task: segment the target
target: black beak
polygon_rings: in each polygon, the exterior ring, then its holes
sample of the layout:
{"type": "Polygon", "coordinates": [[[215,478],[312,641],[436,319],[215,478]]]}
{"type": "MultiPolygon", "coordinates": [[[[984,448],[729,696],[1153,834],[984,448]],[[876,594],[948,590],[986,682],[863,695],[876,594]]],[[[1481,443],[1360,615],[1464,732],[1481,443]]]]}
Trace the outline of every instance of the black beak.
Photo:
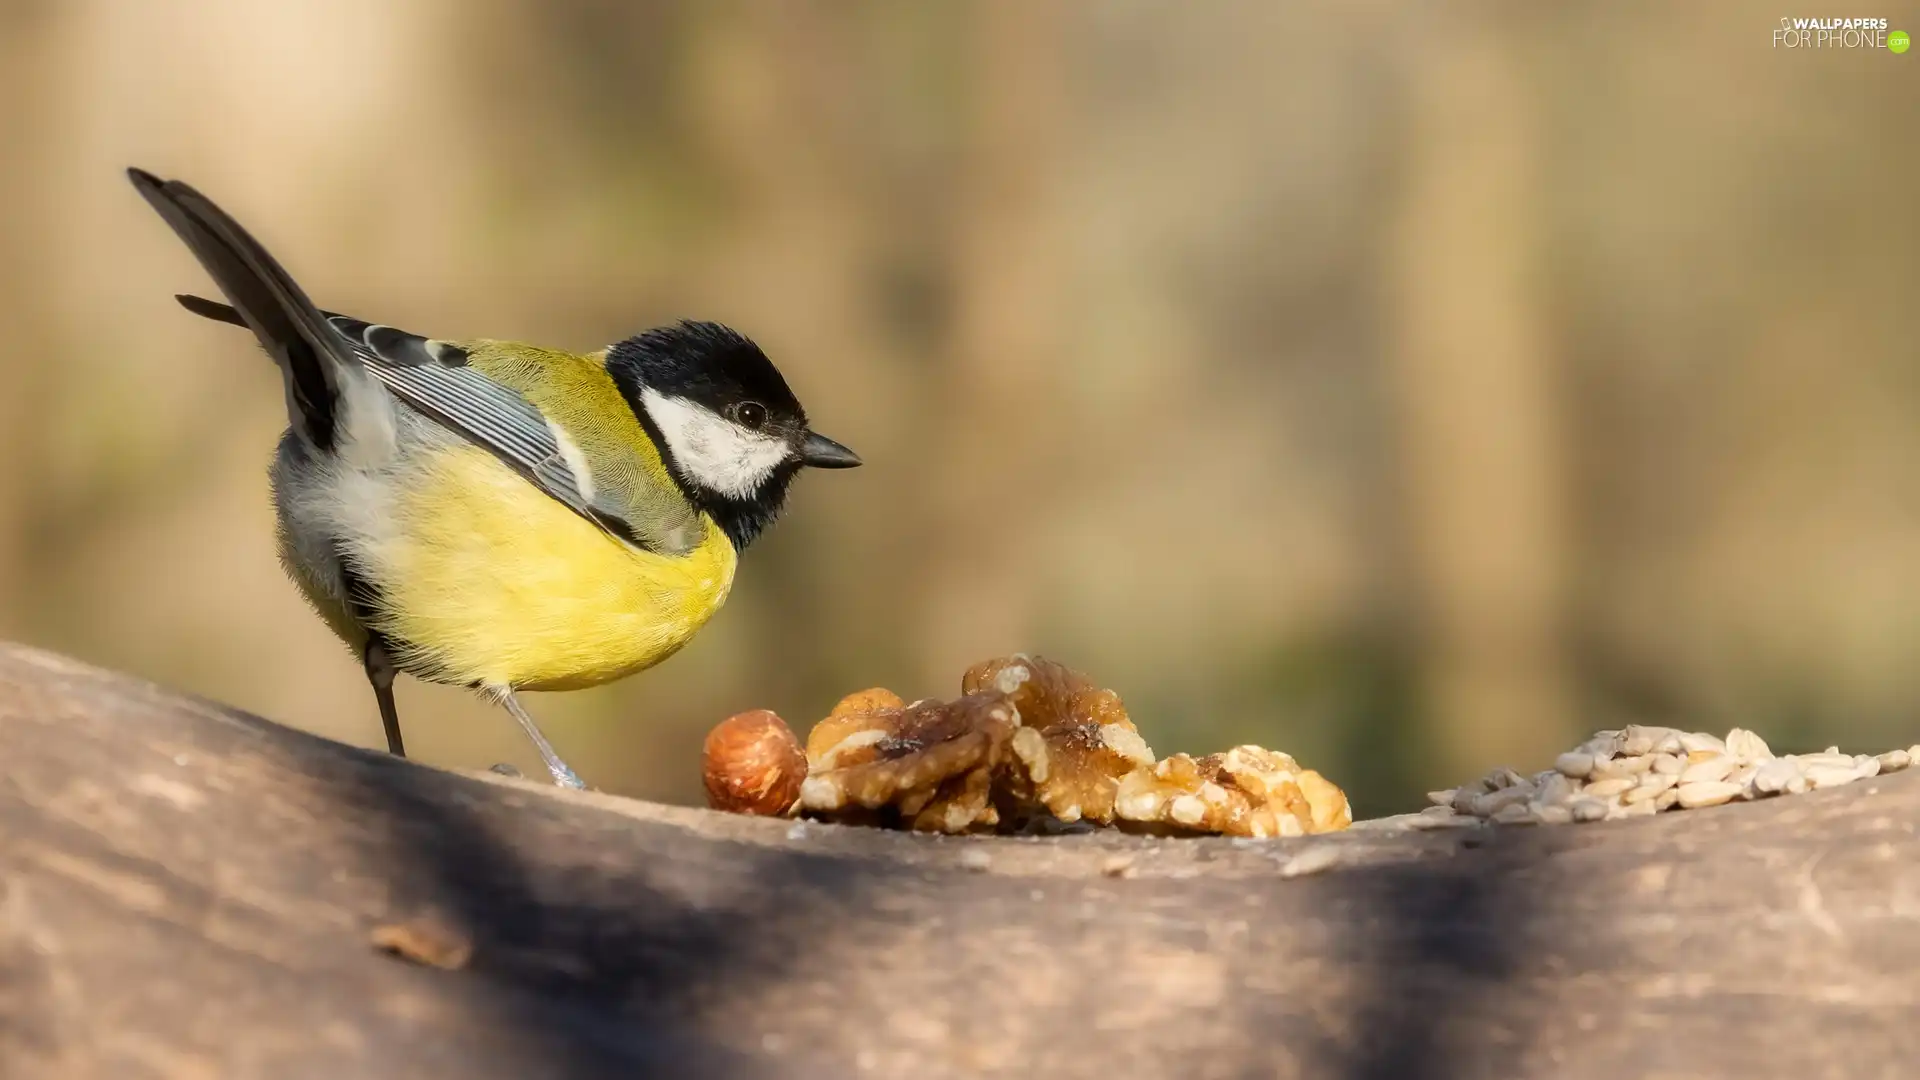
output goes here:
{"type": "Polygon", "coordinates": [[[838,469],[855,467],[862,464],[861,460],[852,450],[818,433],[809,433],[800,447],[800,460],[804,465],[817,468],[838,469]]]}

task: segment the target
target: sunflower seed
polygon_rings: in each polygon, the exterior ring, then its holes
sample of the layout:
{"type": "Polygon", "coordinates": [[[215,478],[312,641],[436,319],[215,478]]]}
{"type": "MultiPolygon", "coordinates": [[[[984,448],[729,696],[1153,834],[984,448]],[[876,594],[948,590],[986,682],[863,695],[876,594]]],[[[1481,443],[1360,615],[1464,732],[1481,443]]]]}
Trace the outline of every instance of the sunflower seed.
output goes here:
{"type": "Polygon", "coordinates": [[[1623,802],[1630,804],[1653,799],[1677,784],[1677,778],[1670,774],[1649,773],[1634,788],[1623,795],[1623,802]]]}
{"type": "Polygon", "coordinates": [[[1805,780],[1812,789],[1824,789],[1847,785],[1859,779],[1852,768],[1845,768],[1822,764],[1814,764],[1805,769],[1805,780]]]}
{"type": "Polygon", "coordinates": [[[1405,827],[1417,830],[1425,830],[1477,826],[1480,820],[1469,815],[1450,814],[1443,816],[1431,816],[1423,813],[1412,816],[1406,820],[1405,827]]]}
{"type": "Polygon", "coordinates": [[[1801,767],[1794,758],[1776,758],[1761,765],[1753,775],[1751,784],[1756,794],[1776,794],[1786,791],[1794,780],[1802,778],[1801,767]]]}
{"type": "Polygon", "coordinates": [[[1464,785],[1456,790],[1450,804],[1452,810],[1462,814],[1472,814],[1474,801],[1485,793],[1478,783],[1468,785],[1464,785]]]}
{"type": "Polygon", "coordinates": [[[1512,806],[1522,805],[1533,796],[1531,785],[1509,787],[1474,799],[1471,812],[1476,816],[1484,818],[1492,818],[1501,811],[1512,806]]]}
{"type": "Polygon", "coordinates": [[[1537,805],[1563,805],[1577,794],[1577,784],[1558,772],[1547,774],[1544,780],[1536,786],[1532,802],[1537,805]]]}
{"type": "Polygon", "coordinates": [[[1571,751],[1559,755],[1555,762],[1555,769],[1565,776],[1576,779],[1586,779],[1593,771],[1595,764],[1594,754],[1583,751],[1571,751]]]}
{"type": "Polygon", "coordinates": [[[1581,794],[1591,798],[1609,798],[1633,789],[1638,782],[1632,777],[1614,777],[1589,783],[1581,794]]]}
{"type": "Polygon", "coordinates": [[[1499,824],[1507,825],[1524,824],[1537,824],[1537,820],[1534,816],[1532,810],[1524,803],[1513,803],[1501,807],[1492,815],[1491,820],[1499,824]]]}
{"type": "Polygon", "coordinates": [[[1680,774],[1680,782],[1684,784],[1725,780],[1734,770],[1737,764],[1733,758],[1725,756],[1714,756],[1687,766],[1680,774]]]}
{"type": "Polygon", "coordinates": [[[1705,733],[1681,733],[1680,740],[1683,749],[1690,754],[1699,752],[1724,753],[1727,749],[1725,741],[1716,736],[1705,733]]]}
{"type": "Polygon", "coordinates": [[[1574,822],[1590,822],[1604,819],[1608,811],[1608,804],[1600,799],[1582,797],[1571,802],[1569,809],[1574,822]]]}
{"type": "Polygon", "coordinates": [[[1744,790],[1741,786],[1724,781],[1705,781],[1678,786],[1678,804],[1684,808],[1691,809],[1721,805],[1741,794],[1744,790]]]}
{"type": "Polygon", "coordinates": [[[1597,733],[1578,748],[1580,751],[1588,753],[1598,758],[1610,757],[1620,752],[1621,746],[1621,733],[1617,731],[1605,730],[1597,733]]]}
{"type": "Polygon", "coordinates": [[[1616,758],[1597,762],[1589,775],[1592,780],[1605,780],[1631,777],[1635,775],[1630,763],[1639,759],[1625,758],[1616,758]]]}
{"type": "Polygon", "coordinates": [[[1760,736],[1746,729],[1733,728],[1726,737],[1727,751],[1736,758],[1748,760],[1764,760],[1773,758],[1774,754],[1760,736]]]}

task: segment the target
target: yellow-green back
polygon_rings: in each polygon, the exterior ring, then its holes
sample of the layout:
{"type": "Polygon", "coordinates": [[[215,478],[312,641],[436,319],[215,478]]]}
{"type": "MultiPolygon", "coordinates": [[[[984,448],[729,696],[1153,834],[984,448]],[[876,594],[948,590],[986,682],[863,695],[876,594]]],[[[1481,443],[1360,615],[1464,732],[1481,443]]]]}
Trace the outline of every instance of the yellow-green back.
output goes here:
{"type": "Polygon", "coordinates": [[[681,494],[658,451],[602,363],[597,358],[515,342],[476,340],[455,343],[468,352],[470,365],[485,376],[522,394],[549,419],[579,451],[592,477],[594,503],[608,508],[629,522],[644,546],[666,552],[687,552],[704,541],[706,525],[702,515],[681,494]]]}

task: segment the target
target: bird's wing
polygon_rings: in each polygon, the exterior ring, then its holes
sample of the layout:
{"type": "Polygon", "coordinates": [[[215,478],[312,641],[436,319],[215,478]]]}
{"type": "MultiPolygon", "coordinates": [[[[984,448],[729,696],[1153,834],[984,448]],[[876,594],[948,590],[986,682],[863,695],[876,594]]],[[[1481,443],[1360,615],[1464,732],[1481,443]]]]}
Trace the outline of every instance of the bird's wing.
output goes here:
{"type": "MultiPolygon", "coordinates": [[[[331,327],[347,340],[370,372],[399,400],[418,413],[459,434],[492,453],[542,491],[615,537],[647,550],[665,550],[672,547],[643,526],[614,492],[600,490],[590,477],[577,477],[556,433],[540,410],[518,391],[495,381],[469,365],[467,351],[458,345],[331,312],[323,313],[331,327]]],[[[191,312],[218,321],[246,325],[232,306],[184,294],[176,299],[191,312]]]]}

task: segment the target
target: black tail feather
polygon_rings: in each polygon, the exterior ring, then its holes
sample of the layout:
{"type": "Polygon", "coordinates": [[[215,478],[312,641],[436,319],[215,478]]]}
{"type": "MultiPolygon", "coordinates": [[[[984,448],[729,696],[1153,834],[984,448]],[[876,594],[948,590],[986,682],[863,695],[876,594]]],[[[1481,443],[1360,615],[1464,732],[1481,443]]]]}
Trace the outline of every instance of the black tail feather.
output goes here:
{"type": "Polygon", "coordinates": [[[135,187],[189,247],[233,306],[229,308],[197,297],[180,297],[180,302],[195,314],[248,326],[286,374],[292,423],[311,444],[323,450],[333,447],[339,392],[339,367],[355,363],[350,345],[333,329],[274,258],[237,223],[209,199],[181,181],[164,181],[135,167],[127,172],[135,187]]]}
{"type": "Polygon", "coordinates": [[[192,294],[176,294],[175,299],[183,308],[192,313],[208,319],[245,328],[247,324],[234,307],[192,294]]]}

